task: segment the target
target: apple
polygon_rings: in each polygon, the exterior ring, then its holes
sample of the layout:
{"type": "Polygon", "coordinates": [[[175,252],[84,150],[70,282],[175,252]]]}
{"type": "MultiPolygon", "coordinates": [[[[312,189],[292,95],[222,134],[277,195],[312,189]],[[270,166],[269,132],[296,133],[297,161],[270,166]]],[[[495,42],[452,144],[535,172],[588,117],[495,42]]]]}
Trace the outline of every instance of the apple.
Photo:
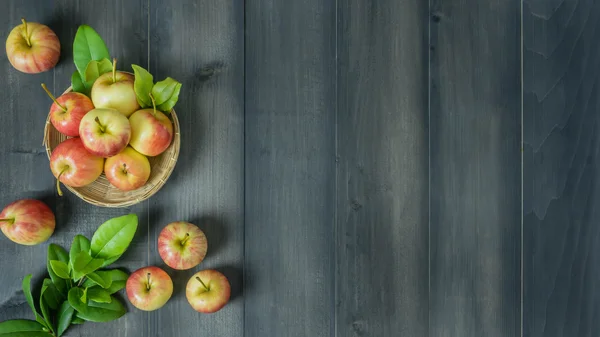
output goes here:
{"type": "Polygon", "coordinates": [[[158,267],[154,266],[147,266],[139,269],[133,272],[128,278],[126,284],[126,293],[128,298],[132,305],[141,310],[146,311],[152,311],[160,308],[166,304],[171,297],[173,292],[173,283],[171,278],[165,271],[158,267]]]}
{"type": "Polygon", "coordinates": [[[79,128],[81,120],[85,114],[95,108],[90,98],[83,94],[76,92],[72,92],[66,93],[56,98],[50,93],[45,84],[42,84],[42,87],[53,101],[49,112],[52,125],[61,133],[67,136],[74,137],[79,135],[79,128]]]}
{"type": "Polygon", "coordinates": [[[118,189],[124,191],[129,191],[134,190],[144,185],[149,179],[151,171],[150,163],[147,157],[141,154],[128,145],[126,148],[117,155],[107,158],[105,162],[104,169],[105,174],[109,182],[118,189]]]}
{"type": "Polygon", "coordinates": [[[130,145],[139,152],[147,156],[151,157],[159,155],[167,149],[171,143],[173,136],[173,126],[171,121],[163,112],[153,109],[140,109],[133,113],[129,118],[132,129],[132,135],[130,145]]]}
{"type": "Polygon", "coordinates": [[[131,137],[131,128],[129,120],[122,114],[115,109],[109,108],[95,108],[87,113],[82,119],[80,125],[79,134],[86,149],[93,154],[106,158],[113,156],[125,149],[129,142],[131,137]]]}
{"type": "Polygon", "coordinates": [[[48,26],[38,23],[33,22],[27,23],[23,17],[22,24],[13,28],[7,37],[5,45],[7,56],[9,61],[14,68],[22,72],[31,74],[44,72],[53,68],[59,62],[61,46],[60,42],[56,34],[48,26]]]}
{"type": "Polygon", "coordinates": [[[163,228],[158,237],[158,250],[159,254],[163,260],[169,267],[179,270],[185,270],[190,269],[200,264],[206,256],[208,246],[206,237],[203,231],[195,225],[188,222],[178,221],[169,224],[163,228]]]}
{"type": "Polygon", "coordinates": [[[186,288],[186,298],[194,310],[203,313],[213,313],[218,311],[226,305],[230,298],[231,290],[229,280],[220,272],[213,269],[206,269],[198,272],[191,277],[188,282],[186,288]]]}
{"type": "Polygon", "coordinates": [[[50,167],[53,174],[57,179],[56,185],[58,194],[62,196],[62,192],[60,188],[60,182],[71,187],[81,187],[89,184],[97,179],[101,175],[103,168],[104,158],[95,155],[86,150],[83,143],[79,137],[73,137],[62,142],[52,151],[50,159],[50,167]]]}
{"type": "Polygon", "coordinates": [[[108,72],[103,74],[97,78],[92,86],[91,93],[91,98],[95,107],[100,108],[111,108],[117,110],[127,117],[140,108],[134,88],[134,83],[135,79],[134,75],[129,73],[118,71],[116,69],[117,60],[113,59],[113,72],[108,72]]]}
{"type": "Polygon", "coordinates": [[[55,228],[55,216],[51,209],[43,202],[35,199],[22,199],[13,202],[6,206],[0,214],[0,228],[4,234],[13,242],[23,245],[36,245],[46,241],[53,235],[55,228]]]}

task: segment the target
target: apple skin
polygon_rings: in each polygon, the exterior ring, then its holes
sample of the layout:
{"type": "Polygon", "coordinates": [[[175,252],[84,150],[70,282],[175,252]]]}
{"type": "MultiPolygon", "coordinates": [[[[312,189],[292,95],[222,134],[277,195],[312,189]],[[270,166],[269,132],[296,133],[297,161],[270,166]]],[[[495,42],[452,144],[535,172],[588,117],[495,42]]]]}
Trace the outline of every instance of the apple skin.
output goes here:
{"type": "Polygon", "coordinates": [[[111,108],[117,110],[127,117],[140,108],[134,88],[134,75],[124,72],[116,71],[115,76],[116,81],[113,83],[113,73],[109,72],[99,76],[94,83],[91,90],[91,98],[96,108],[111,108]]]}
{"type": "Polygon", "coordinates": [[[6,221],[0,221],[0,228],[7,238],[14,242],[22,245],[33,246],[47,241],[52,235],[55,229],[55,216],[51,209],[46,204],[41,201],[33,199],[22,199],[13,202],[6,206],[0,214],[0,219],[9,219],[6,221]]]}
{"type": "Polygon", "coordinates": [[[86,150],[80,138],[74,137],[61,142],[53,151],[50,158],[50,164],[51,170],[56,178],[60,177],[59,181],[66,185],[73,187],[81,187],[89,184],[97,179],[102,173],[104,162],[104,158],[94,155],[86,150]]]}
{"type": "Polygon", "coordinates": [[[50,112],[50,120],[53,126],[61,133],[67,136],[74,137],[79,136],[79,128],[81,120],[88,112],[94,109],[94,106],[90,98],[83,94],[76,92],[70,92],[62,95],[56,99],[60,106],[55,102],[51,105],[50,112]],[[62,107],[66,109],[65,111],[62,107]]]}
{"type": "Polygon", "coordinates": [[[171,121],[165,114],[160,111],[151,109],[141,109],[133,113],[129,118],[132,129],[132,135],[130,145],[139,152],[147,156],[152,157],[159,155],[169,147],[173,138],[173,126],[171,121]]]}
{"type": "Polygon", "coordinates": [[[163,228],[158,238],[158,250],[159,254],[165,263],[170,267],[177,270],[185,270],[190,269],[200,264],[204,259],[206,255],[208,247],[207,239],[203,231],[195,225],[188,222],[178,221],[169,224],[163,228]]]}
{"type": "Polygon", "coordinates": [[[218,311],[224,307],[228,302],[230,298],[231,292],[230,284],[227,278],[219,271],[212,269],[208,269],[197,272],[190,278],[186,286],[186,298],[193,309],[201,313],[213,313],[218,311]],[[200,278],[204,284],[204,285],[197,279],[200,278]],[[205,284],[208,288],[208,291],[204,286],[205,284]]]}
{"type": "Polygon", "coordinates": [[[131,136],[131,126],[128,119],[117,110],[108,108],[95,108],[87,113],[82,119],[80,125],[79,134],[86,149],[91,153],[101,157],[107,158],[115,155],[122,151],[129,143],[131,136]]]}
{"type": "Polygon", "coordinates": [[[171,278],[165,271],[158,267],[154,266],[147,266],[139,269],[133,272],[129,277],[126,283],[126,293],[128,298],[132,305],[141,310],[146,311],[151,311],[159,309],[166,304],[173,294],[173,283],[171,278]]]}
{"type": "Polygon", "coordinates": [[[134,190],[144,185],[149,179],[151,171],[151,167],[148,158],[136,151],[132,147],[128,146],[125,149],[115,156],[107,158],[104,167],[104,171],[108,181],[116,188],[123,191],[129,191],[134,190]]]}
{"type": "Polygon", "coordinates": [[[60,42],[56,34],[47,26],[39,23],[31,22],[26,23],[23,19],[23,24],[14,27],[9,34],[6,40],[5,47],[7,56],[9,61],[14,68],[24,73],[32,74],[44,72],[53,68],[58,62],[60,58],[61,48],[60,42]],[[26,30],[29,37],[30,46],[28,43],[26,36],[26,30]]]}

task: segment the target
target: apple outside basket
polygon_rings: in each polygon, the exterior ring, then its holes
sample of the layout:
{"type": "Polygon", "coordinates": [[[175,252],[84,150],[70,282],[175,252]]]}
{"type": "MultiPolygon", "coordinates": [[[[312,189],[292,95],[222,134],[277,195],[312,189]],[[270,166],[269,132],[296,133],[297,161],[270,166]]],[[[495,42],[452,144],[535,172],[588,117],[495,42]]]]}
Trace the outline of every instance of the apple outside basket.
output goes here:
{"type": "MultiPolygon", "coordinates": [[[[180,150],[180,125],[175,111],[171,109],[171,113],[167,115],[173,123],[173,138],[171,143],[165,151],[156,157],[148,157],[151,168],[151,173],[149,178],[145,185],[135,190],[129,191],[121,191],[110,184],[103,172],[100,177],[90,184],[82,187],[73,187],[65,185],[61,183],[61,188],[64,187],[83,200],[93,205],[104,207],[126,207],[136,204],[149,198],[157,192],[164,185],[171,174],[176,164],[180,150]]],[[[56,129],[50,121],[50,116],[48,113],[44,133],[44,145],[49,160],[53,149],[69,137],[65,136],[56,129]]],[[[63,94],[72,91],[72,87],[69,87],[63,94]]]]}

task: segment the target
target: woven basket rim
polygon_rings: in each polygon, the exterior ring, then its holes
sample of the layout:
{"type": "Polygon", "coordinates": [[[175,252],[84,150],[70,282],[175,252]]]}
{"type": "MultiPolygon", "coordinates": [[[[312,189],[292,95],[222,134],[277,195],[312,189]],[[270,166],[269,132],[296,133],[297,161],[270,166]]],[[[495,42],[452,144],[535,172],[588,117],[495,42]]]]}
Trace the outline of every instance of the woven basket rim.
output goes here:
{"type": "MultiPolygon", "coordinates": [[[[158,183],[154,184],[151,189],[139,197],[129,200],[117,202],[98,198],[91,198],[81,193],[78,188],[72,187],[61,183],[65,188],[78,197],[88,203],[96,206],[114,208],[119,208],[132,206],[148,199],[157,193],[164,185],[171,175],[176,165],[179,156],[180,148],[180,124],[175,109],[172,109],[168,115],[173,124],[173,138],[170,145],[165,152],[172,148],[175,150],[160,178],[158,183]]],[[[52,151],[49,140],[51,128],[54,128],[50,120],[50,114],[48,113],[44,130],[43,144],[49,160],[51,157],[52,151]]],[[[62,93],[65,94],[72,91],[72,86],[70,86],[62,93]]],[[[132,73],[124,71],[126,73],[132,74],[132,73]]],[[[90,183],[94,184],[95,182],[90,183]]]]}

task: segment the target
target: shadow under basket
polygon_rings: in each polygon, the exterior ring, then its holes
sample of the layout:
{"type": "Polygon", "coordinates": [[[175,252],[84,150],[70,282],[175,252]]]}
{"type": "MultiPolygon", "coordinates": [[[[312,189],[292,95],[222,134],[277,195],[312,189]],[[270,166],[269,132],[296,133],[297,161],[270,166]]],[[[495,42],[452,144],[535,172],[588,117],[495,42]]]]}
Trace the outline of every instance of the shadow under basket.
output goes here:
{"type": "MultiPolygon", "coordinates": [[[[93,205],[103,207],[127,207],[141,202],[149,198],[159,191],[169,178],[176,164],[180,150],[180,125],[175,111],[171,109],[171,113],[167,115],[173,124],[173,138],[170,145],[164,152],[157,156],[153,157],[148,157],[151,168],[151,173],[149,178],[145,185],[135,190],[129,191],[122,191],[111,185],[105,176],[104,172],[92,183],[82,187],[73,187],[65,185],[61,183],[61,188],[65,188],[83,200],[93,205]]],[[[44,131],[44,145],[49,160],[53,151],[60,143],[69,138],[61,133],[54,127],[50,121],[50,114],[47,118],[44,131]]],[[[63,94],[72,91],[72,87],[69,87],[63,94]]]]}

